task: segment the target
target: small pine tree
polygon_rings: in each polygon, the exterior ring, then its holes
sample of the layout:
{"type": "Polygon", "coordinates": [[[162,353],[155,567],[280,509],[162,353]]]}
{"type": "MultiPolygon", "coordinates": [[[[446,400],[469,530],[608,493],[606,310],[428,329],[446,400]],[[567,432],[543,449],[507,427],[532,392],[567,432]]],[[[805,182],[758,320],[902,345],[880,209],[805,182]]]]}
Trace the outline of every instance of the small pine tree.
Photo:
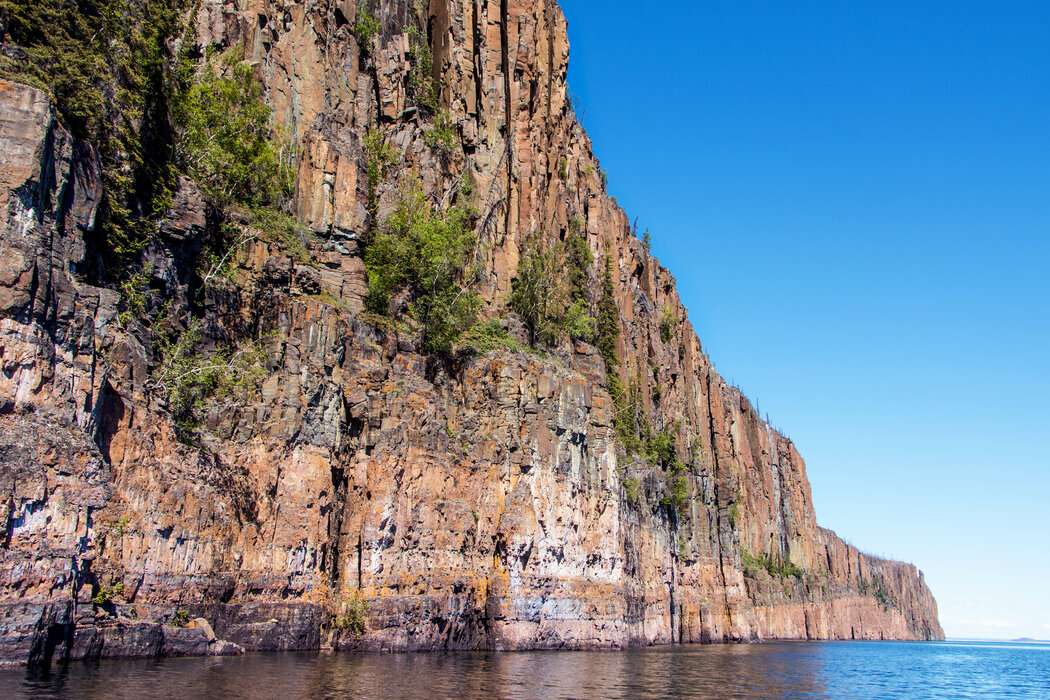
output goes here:
{"type": "Polygon", "coordinates": [[[595,321],[589,314],[587,283],[592,258],[585,239],[580,234],[572,234],[566,242],[543,247],[542,235],[534,235],[524,244],[516,276],[513,282],[510,306],[518,314],[529,329],[533,345],[553,346],[566,337],[590,341],[595,333],[595,321]]]}
{"type": "Polygon", "coordinates": [[[566,264],[570,299],[573,303],[578,302],[587,302],[589,296],[588,289],[589,270],[593,264],[593,256],[587,242],[585,233],[576,231],[569,234],[567,241],[566,264]]]}
{"type": "Polygon", "coordinates": [[[610,255],[605,255],[601,283],[601,293],[598,304],[596,345],[610,371],[618,365],[616,350],[619,334],[619,311],[615,298],[615,290],[612,274],[612,261],[610,255]]]}
{"type": "Polygon", "coordinates": [[[366,134],[364,141],[364,147],[366,162],[367,208],[373,226],[375,226],[379,202],[379,188],[388,169],[397,162],[398,156],[396,149],[383,139],[383,135],[379,131],[369,130],[366,134]]]}
{"type": "Polygon", "coordinates": [[[669,342],[673,336],[674,328],[678,320],[674,311],[671,306],[665,306],[659,322],[660,336],[662,341],[665,343],[669,342]]]}
{"type": "Polygon", "coordinates": [[[516,276],[513,281],[510,306],[518,314],[529,329],[533,346],[539,344],[550,346],[556,344],[562,335],[560,320],[565,307],[562,286],[551,281],[558,279],[563,258],[561,247],[556,245],[543,250],[540,236],[533,236],[522,252],[516,276]]]}

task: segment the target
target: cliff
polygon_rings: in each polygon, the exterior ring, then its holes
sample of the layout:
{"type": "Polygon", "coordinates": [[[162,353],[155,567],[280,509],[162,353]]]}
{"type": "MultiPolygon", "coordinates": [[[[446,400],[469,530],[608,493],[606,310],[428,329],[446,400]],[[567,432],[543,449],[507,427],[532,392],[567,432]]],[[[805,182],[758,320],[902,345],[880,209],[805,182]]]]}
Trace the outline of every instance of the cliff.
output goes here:
{"type": "Polygon", "coordinates": [[[933,598],[915,566],[866,556],[817,524],[802,458],[712,367],[676,293],[674,277],[652,257],[604,186],[600,166],[566,96],[568,46],[564,16],[553,0],[430,0],[428,6],[392,0],[373,4],[375,34],[364,33],[356,2],[204,2],[185,15],[200,46],[230,47],[247,61],[295,150],[294,211],[306,254],[294,255],[264,236],[245,235],[228,252],[233,264],[221,284],[208,284],[195,272],[215,216],[197,184],[183,176],[139,257],[148,278],[145,300],[131,309],[126,289],[100,275],[97,221],[106,198],[99,151],[65,125],[47,91],[16,82],[0,81],[0,344],[0,509],[0,660],[35,664],[61,659],[315,648],[407,650],[572,648],[771,639],[943,639],[933,598]],[[415,182],[433,204],[445,204],[470,182],[476,290],[485,318],[498,319],[514,341],[487,351],[430,354],[410,328],[363,311],[368,284],[363,253],[369,236],[415,182]],[[528,333],[507,304],[528,241],[551,245],[581,235],[594,260],[584,279],[591,310],[601,298],[606,257],[618,325],[612,362],[588,342],[563,338],[548,349],[525,351],[528,333]],[[188,440],[157,388],[160,312],[184,329],[201,320],[201,353],[229,342],[252,342],[260,349],[261,377],[202,406],[203,422],[188,440]],[[623,447],[616,411],[632,410],[640,441],[665,435],[664,457],[623,447]],[[374,178],[367,140],[380,134],[394,161],[374,178]],[[426,110],[418,98],[421,67],[430,71],[436,109],[426,110]],[[449,145],[436,142],[437,130],[454,135],[449,145]]]}

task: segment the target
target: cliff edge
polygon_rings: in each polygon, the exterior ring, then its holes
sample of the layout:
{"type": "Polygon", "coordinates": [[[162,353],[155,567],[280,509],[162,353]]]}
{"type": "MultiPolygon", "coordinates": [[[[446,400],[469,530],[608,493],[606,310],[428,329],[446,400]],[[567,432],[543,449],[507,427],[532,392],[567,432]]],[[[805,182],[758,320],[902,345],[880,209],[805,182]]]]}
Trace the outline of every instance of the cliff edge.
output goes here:
{"type": "Polygon", "coordinates": [[[602,170],[565,94],[568,47],[564,15],[553,0],[383,0],[379,3],[206,0],[181,12],[196,46],[219,48],[245,61],[293,148],[295,244],[260,234],[252,217],[219,216],[203,185],[181,176],[135,257],[138,273],[121,281],[105,265],[99,220],[114,211],[102,150],[64,121],[44,86],[0,79],[0,491],[0,662],[45,663],[60,659],[300,649],[552,649],[771,639],[943,639],[935,601],[915,566],[868,556],[817,525],[803,461],[792,442],[762,421],[746,398],[715,373],[677,295],[673,276],[653,257],[604,187],[602,170]],[[436,212],[463,203],[479,326],[494,342],[432,353],[394,294],[389,318],[371,308],[366,248],[415,188],[436,212]],[[511,301],[530,250],[585,249],[575,292],[591,318],[616,310],[600,341],[591,332],[560,334],[544,345],[511,301]],[[255,358],[252,379],[194,405],[197,424],[178,422],[170,392],[173,340],[193,333],[192,357],[255,358]],[[210,237],[236,223],[242,233],[217,256],[210,237]]]}

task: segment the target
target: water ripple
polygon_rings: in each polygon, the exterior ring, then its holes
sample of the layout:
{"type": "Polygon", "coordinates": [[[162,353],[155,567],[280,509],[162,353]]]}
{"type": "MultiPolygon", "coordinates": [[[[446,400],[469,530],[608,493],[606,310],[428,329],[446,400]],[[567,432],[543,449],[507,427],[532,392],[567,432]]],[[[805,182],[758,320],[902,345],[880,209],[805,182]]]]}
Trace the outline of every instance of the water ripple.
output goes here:
{"type": "Polygon", "coordinates": [[[311,653],[252,655],[236,658],[178,659],[73,664],[41,676],[20,668],[0,671],[0,696],[8,698],[105,698],[147,700],[166,698],[434,698],[590,698],[841,699],[860,700],[892,698],[931,700],[976,698],[1029,699],[1050,697],[1050,646],[1005,644],[942,643],[938,644],[845,642],[841,643],[771,643],[756,645],[670,647],[602,652],[465,653],[370,655],[311,653]]]}

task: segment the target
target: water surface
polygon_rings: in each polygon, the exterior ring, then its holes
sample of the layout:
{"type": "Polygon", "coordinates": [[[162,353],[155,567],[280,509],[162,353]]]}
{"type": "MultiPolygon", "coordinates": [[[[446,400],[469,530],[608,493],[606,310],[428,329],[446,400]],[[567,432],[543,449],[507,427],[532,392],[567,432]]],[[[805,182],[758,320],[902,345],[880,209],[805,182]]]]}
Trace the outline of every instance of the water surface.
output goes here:
{"type": "Polygon", "coordinates": [[[455,653],[373,655],[317,653],[262,654],[223,658],[77,663],[40,675],[21,669],[0,670],[0,698],[124,698],[142,700],[165,698],[499,698],[878,698],[1040,698],[1050,698],[1050,646],[988,643],[876,643],[854,642],[827,643],[780,642],[752,645],[664,647],[600,652],[455,653]]]}

